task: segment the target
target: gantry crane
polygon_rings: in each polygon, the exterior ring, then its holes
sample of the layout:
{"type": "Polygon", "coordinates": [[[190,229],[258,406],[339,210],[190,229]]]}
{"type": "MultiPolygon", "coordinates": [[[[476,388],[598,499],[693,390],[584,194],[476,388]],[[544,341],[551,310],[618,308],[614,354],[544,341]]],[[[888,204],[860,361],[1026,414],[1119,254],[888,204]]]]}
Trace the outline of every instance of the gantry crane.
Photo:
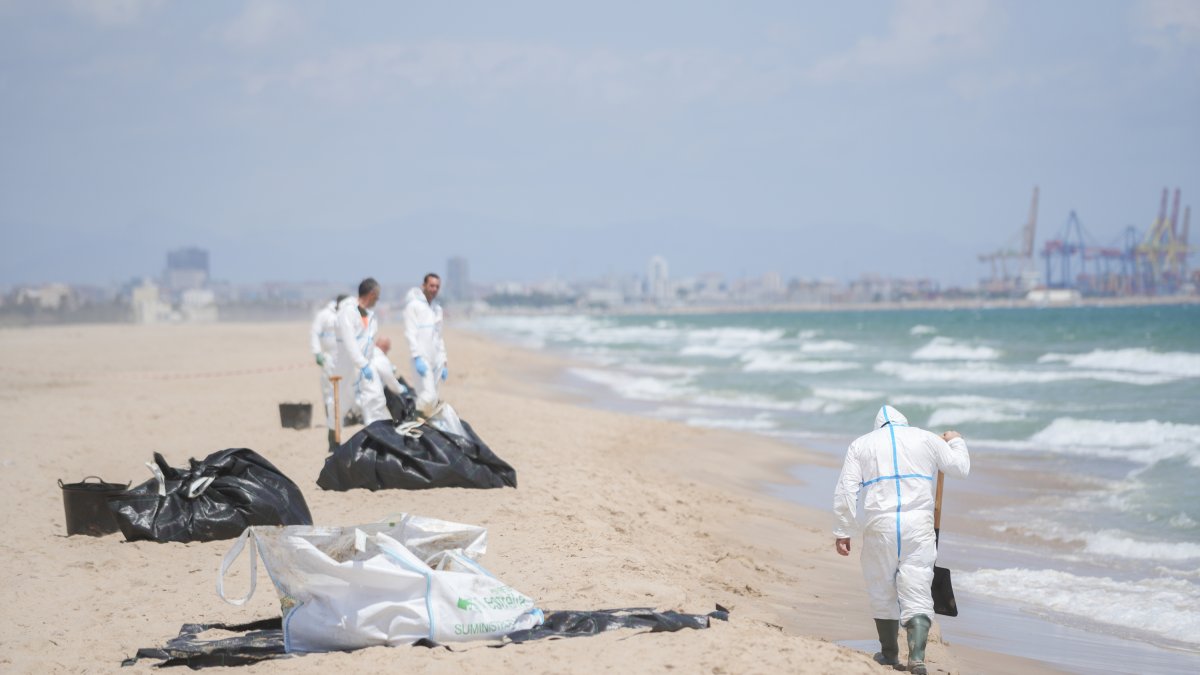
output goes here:
{"type": "Polygon", "coordinates": [[[1036,233],[1039,193],[1039,188],[1034,186],[1028,219],[1020,231],[1020,249],[1010,247],[989,253],[979,255],[979,261],[990,263],[991,269],[991,277],[983,282],[985,292],[991,295],[1012,295],[1036,285],[1036,266],[1034,258],[1034,241],[1036,233]],[[1010,275],[1009,270],[1010,261],[1014,262],[1015,272],[1010,275]]]}
{"type": "Polygon", "coordinates": [[[1181,192],[1179,188],[1175,190],[1172,209],[1169,218],[1167,212],[1169,189],[1164,188],[1161,200],[1159,215],[1135,250],[1136,269],[1134,283],[1134,292],[1142,294],[1176,293],[1186,280],[1189,253],[1188,238],[1190,223],[1190,206],[1185,209],[1181,226],[1179,216],[1181,192]]]}

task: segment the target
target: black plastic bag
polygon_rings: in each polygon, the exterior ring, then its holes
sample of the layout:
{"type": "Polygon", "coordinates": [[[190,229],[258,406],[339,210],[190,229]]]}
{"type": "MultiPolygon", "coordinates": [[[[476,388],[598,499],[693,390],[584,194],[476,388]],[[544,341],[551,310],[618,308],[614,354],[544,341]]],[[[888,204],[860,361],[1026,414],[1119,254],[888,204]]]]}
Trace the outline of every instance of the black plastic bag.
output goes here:
{"type": "Polygon", "coordinates": [[[163,542],[209,541],[236,538],[250,525],[311,525],[313,520],[299,487],[263,457],[248,448],[231,448],[211,454],[202,461],[191,459],[189,469],[177,469],[168,465],[160,453],[154,453],[154,461],[161,472],[164,482],[156,477],[130,490],[108,497],[108,505],[127,541],[148,540],[163,542]]]}
{"type": "MultiPolygon", "coordinates": [[[[386,405],[394,423],[398,424],[410,421],[416,419],[416,405],[415,398],[412,394],[410,389],[406,386],[406,391],[401,394],[397,394],[386,388],[384,390],[386,405]]],[[[404,380],[400,377],[400,383],[405,385],[404,380]]]]}
{"type": "Polygon", "coordinates": [[[422,489],[446,487],[481,488],[516,487],[516,472],[511,466],[495,455],[466,422],[462,422],[466,437],[449,434],[427,424],[417,427],[421,436],[415,437],[398,432],[395,424],[386,420],[373,423],[361,430],[327,457],[316,483],[323,489],[341,491],[359,488],[372,490],[387,489],[422,489]]]}

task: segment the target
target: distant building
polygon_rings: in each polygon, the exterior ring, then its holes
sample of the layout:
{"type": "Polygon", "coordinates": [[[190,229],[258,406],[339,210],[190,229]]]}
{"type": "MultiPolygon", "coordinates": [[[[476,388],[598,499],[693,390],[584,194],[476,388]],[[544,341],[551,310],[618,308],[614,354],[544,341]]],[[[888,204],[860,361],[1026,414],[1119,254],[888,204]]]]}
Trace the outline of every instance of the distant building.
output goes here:
{"type": "Polygon", "coordinates": [[[668,264],[665,258],[659,255],[655,255],[649,260],[646,285],[646,293],[649,299],[658,302],[670,300],[670,292],[668,264]]]}
{"type": "Polygon", "coordinates": [[[180,312],[184,321],[191,322],[215,322],[218,318],[218,310],[214,292],[207,289],[191,289],[183,292],[180,305],[180,312]]]}
{"type": "Polygon", "coordinates": [[[445,294],[450,301],[469,301],[474,298],[470,284],[468,262],[464,257],[451,257],[447,262],[447,268],[445,282],[445,294]]]}
{"type": "Polygon", "coordinates": [[[148,280],[144,280],[142,284],[132,289],[131,296],[131,304],[133,309],[134,321],[138,323],[148,324],[164,322],[172,320],[172,314],[170,306],[161,300],[158,286],[148,280]]]}
{"type": "Polygon", "coordinates": [[[784,294],[786,287],[782,276],[779,272],[770,271],[763,275],[761,283],[763,293],[768,296],[772,297],[776,297],[784,294]]]}
{"type": "Polygon", "coordinates": [[[164,284],[167,290],[173,293],[180,293],[186,290],[204,288],[209,282],[209,251],[195,247],[187,247],[168,252],[167,257],[167,266],[164,276],[164,284]]]}
{"type": "Polygon", "coordinates": [[[59,283],[53,283],[38,287],[24,288],[18,289],[15,295],[15,303],[20,304],[29,304],[44,310],[56,310],[69,309],[73,305],[71,288],[65,284],[59,283]]]}

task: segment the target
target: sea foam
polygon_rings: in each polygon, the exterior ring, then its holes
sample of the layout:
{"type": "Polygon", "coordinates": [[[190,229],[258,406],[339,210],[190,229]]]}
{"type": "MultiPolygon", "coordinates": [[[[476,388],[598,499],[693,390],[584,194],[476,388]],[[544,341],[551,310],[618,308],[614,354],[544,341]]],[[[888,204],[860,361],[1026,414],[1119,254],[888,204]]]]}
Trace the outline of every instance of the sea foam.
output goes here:
{"type": "Polygon", "coordinates": [[[910,382],[939,382],[999,385],[1045,383],[1092,379],[1144,386],[1163,384],[1178,379],[1169,375],[1110,371],[1071,371],[1033,370],[1010,368],[989,362],[965,362],[951,366],[943,364],[916,364],[892,361],[884,361],[876,364],[874,368],[878,372],[895,376],[910,382]]]}
{"type": "Polygon", "coordinates": [[[606,386],[625,398],[647,401],[662,401],[680,398],[688,394],[690,390],[686,385],[686,381],[674,381],[656,377],[637,377],[624,373],[583,368],[570,368],[569,372],[588,381],[606,386]]]}
{"type": "Polygon", "coordinates": [[[932,339],[929,343],[918,349],[912,354],[912,358],[918,360],[947,360],[982,361],[998,359],[1001,355],[1000,351],[990,347],[963,343],[943,336],[939,336],[932,339]]]}
{"type": "Polygon", "coordinates": [[[741,356],[744,363],[742,370],[746,372],[786,372],[819,373],[832,372],[857,369],[861,367],[858,363],[846,361],[807,360],[798,358],[792,354],[762,350],[750,350],[741,356]]]}
{"type": "Polygon", "coordinates": [[[1130,348],[1115,350],[1096,350],[1081,354],[1048,353],[1038,359],[1038,363],[1065,363],[1074,368],[1086,368],[1162,374],[1178,377],[1200,377],[1200,353],[1188,352],[1156,352],[1141,348],[1130,348]]]}
{"type": "Polygon", "coordinates": [[[1049,425],[1026,440],[1001,440],[979,439],[978,444],[998,448],[1022,451],[1048,452],[1087,457],[1122,460],[1147,465],[1175,457],[1184,458],[1190,465],[1200,468],[1200,426],[1157,421],[1119,422],[1079,419],[1066,417],[1053,420],[1049,425]]]}
{"type": "Polygon", "coordinates": [[[1012,568],[1008,569],[985,569],[955,575],[955,585],[965,591],[1019,602],[1032,606],[1108,625],[1123,630],[1132,626],[1168,639],[1200,646],[1200,588],[1182,579],[1151,578],[1134,581],[1119,581],[1104,577],[1081,576],[1062,571],[1012,568]]]}
{"type": "Polygon", "coordinates": [[[802,343],[800,348],[801,352],[810,353],[850,352],[857,349],[856,345],[852,343],[840,340],[825,340],[823,341],[814,341],[802,343]]]}
{"type": "Polygon", "coordinates": [[[1150,420],[1131,422],[1118,422],[1065,417],[1053,420],[1048,426],[1031,437],[1030,442],[1036,445],[1062,448],[1081,447],[1134,448],[1159,447],[1163,446],[1196,447],[1200,442],[1200,425],[1180,424],[1150,420]]]}

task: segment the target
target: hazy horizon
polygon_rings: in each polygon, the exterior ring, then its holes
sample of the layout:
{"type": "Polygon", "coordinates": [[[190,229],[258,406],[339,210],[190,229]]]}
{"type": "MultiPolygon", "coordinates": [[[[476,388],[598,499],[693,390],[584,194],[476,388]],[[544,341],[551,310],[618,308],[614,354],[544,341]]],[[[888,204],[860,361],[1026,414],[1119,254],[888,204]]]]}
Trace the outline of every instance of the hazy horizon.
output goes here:
{"type": "Polygon", "coordinates": [[[840,7],[821,3],[607,3],[589,8],[541,2],[452,4],[277,2],[168,3],[157,0],[57,0],[38,4],[0,0],[0,140],[0,284],[59,282],[105,284],[162,272],[167,250],[194,245],[210,251],[212,277],[236,283],[348,280],[370,274],[389,284],[404,283],[458,255],[469,259],[472,280],[483,282],[643,274],[650,255],[664,255],[675,278],[712,271],[734,278],[774,271],[789,277],[851,279],[863,274],[934,278],[948,285],[971,285],[987,271],[976,255],[1015,244],[1035,184],[1041,188],[1038,247],[1076,211],[1098,245],[1112,244],[1129,224],[1144,232],[1157,215],[1162,188],[1182,188],[1184,205],[1200,206],[1200,3],[1183,0],[1118,0],[1023,3],[988,0],[903,0],[840,7]]]}

